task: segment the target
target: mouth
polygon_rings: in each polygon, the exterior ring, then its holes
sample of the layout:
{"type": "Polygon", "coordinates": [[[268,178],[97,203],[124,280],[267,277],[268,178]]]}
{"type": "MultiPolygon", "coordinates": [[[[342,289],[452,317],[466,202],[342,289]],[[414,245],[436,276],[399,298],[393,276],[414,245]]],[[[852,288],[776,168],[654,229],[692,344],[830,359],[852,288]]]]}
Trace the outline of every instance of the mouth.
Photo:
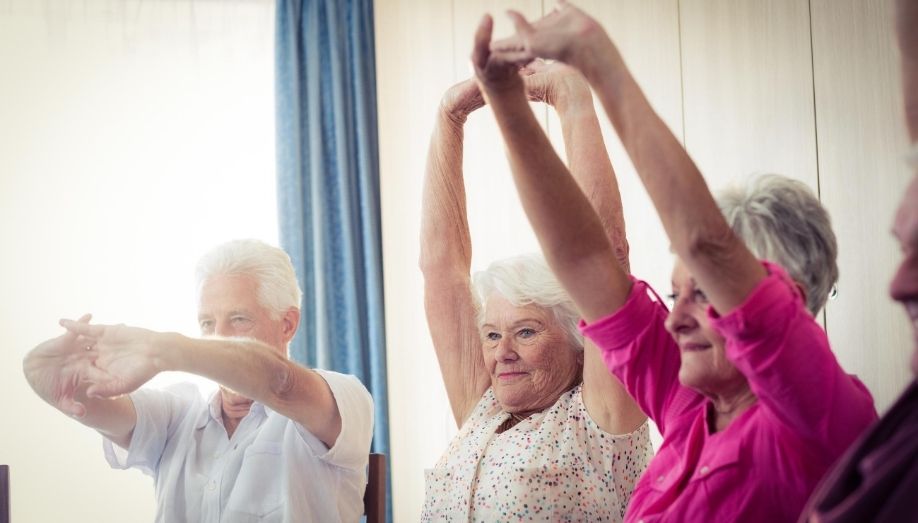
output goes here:
{"type": "Polygon", "coordinates": [[[680,347],[683,352],[698,352],[710,349],[712,345],[709,343],[686,342],[680,344],[680,347]]]}
{"type": "Polygon", "coordinates": [[[529,373],[524,372],[516,371],[514,372],[502,372],[498,374],[498,379],[502,381],[509,381],[514,380],[520,378],[524,376],[529,373]]]}
{"type": "Polygon", "coordinates": [[[904,305],[906,312],[914,327],[918,330],[918,301],[911,300],[904,303],[904,305]]]}

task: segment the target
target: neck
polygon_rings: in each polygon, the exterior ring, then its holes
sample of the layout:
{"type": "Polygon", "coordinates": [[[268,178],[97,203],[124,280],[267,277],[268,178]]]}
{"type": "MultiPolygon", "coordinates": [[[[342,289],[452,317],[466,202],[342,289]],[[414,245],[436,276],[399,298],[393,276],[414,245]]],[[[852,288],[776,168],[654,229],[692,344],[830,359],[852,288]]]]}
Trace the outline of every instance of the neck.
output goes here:
{"type": "Polygon", "coordinates": [[[710,395],[711,403],[712,407],[708,414],[708,423],[712,433],[721,431],[756,402],[757,398],[745,381],[743,387],[729,394],[720,394],[710,395]]]}
{"type": "Polygon", "coordinates": [[[510,429],[520,422],[524,420],[533,414],[540,411],[528,411],[526,412],[513,412],[509,413],[509,417],[498,427],[497,432],[499,434],[504,432],[510,429]]]}
{"type": "Polygon", "coordinates": [[[223,413],[222,418],[224,427],[227,433],[227,437],[231,438],[239,424],[242,418],[236,418],[230,417],[225,413],[223,413]]]}
{"type": "Polygon", "coordinates": [[[247,415],[251,407],[252,401],[224,388],[221,388],[221,417],[228,437],[230,439],[243,418],[247,415]]]}

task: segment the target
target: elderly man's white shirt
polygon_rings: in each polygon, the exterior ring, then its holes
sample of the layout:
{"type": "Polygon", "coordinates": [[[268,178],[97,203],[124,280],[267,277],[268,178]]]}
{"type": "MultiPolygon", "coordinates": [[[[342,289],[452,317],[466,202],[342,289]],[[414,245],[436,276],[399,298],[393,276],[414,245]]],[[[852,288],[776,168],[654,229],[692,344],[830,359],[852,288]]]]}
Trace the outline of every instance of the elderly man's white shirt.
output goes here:
{"type": "Polygon", "coordinates": [[[156,522],[347,522],[358,521],[363,512],[363,495],[366,484],[366,469],[373,425],[372,399],[364,386],[355,377],[328,371],[316,370],[328,384],[336,400],[342,422],[341,432],[331,449],[299,424],[255,402],[232,436],[228,439],[220,413],[220,395],[216,392],[207,403],[194,385],[182,384],[163,390],[140,390],[130,395],[138,415],[129,450],[125,451],[108,440],[104,442],[105,456],[113,468],[137,468],[154,477],[157,503],[156,522]]]}

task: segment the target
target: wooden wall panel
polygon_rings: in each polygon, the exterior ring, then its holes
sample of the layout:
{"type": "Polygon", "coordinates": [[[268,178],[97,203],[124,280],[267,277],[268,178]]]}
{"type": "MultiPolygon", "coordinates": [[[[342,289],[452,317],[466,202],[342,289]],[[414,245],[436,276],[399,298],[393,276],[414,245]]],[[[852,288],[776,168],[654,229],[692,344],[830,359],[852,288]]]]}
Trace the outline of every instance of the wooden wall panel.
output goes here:
{"type": "MultiPolygon", "coordinates": [[[[588,0],[579,2],[578,6],[601,23],[613,40],[653,106],[678,138],[682,140],[682,114],[678,0],[635,1],[631,0],[588,0]]],[[[596,107],[607,148],[614,166],[622,195],[631,254],[632,271],[638,277],[646,280],[659,290],[668,292],[673,259],[669,254],[669,244],[656,213],[623,147],[597,98],[596,107]]],[[[554,112],[549,110],[547,126],[557,150],[563,154],[563,143],[559,121],[554,112]]]]}
{"type": "Polygon", "coordinates": [[[753,173],[772,172],[800,179],[817,189],[816,152],[808,0],[705,0],[697,2],[683,2],[681,8],[681,30],[686,147],[715,191],[729,182],[742,179],[753,173]]]}
{"type": "Polygon", "coordinates": [[[453,75],[452,3],[448,1],[408,0],[380,0],[375,3],[382,223],[389,393],[390,463],[394,521],[418,521],[423,497],[423,469],[431,466],[446,446],[436,434],[445,432],[445,421],[449,416],[444,389],[424,318],[422,281],[418,267],[421,189],[428,141],[443,88],[451,83],[453,75]]]}
{"type": "Polygon", "coordinates": [[[827,328],[835,351],[845,368],[858,374],[874,394],[878,409],[885,410],[910,379],[908,362],[914,343],[905,314],[888,296],[888,284],[901,257],[897,244],[888,232],[903,189],[912,175],[903,159],[908,141],[904,125],[899,70],[892,20],[893,2],[889,0],[812,0],[814,74],[821,197],[831,213],[840,248],[840,279],[838,296],[827,306],[827,328]]]}
{"type": "MultiPolygon", "coordinates": [[[[486,106],[470,116],[465,128],[464,170],[468,201],[476,203],[470,207],[469,221],[473,247],[473,271],[485,269],[491,261],[526,253],[540,250],[523,211],[513,183],[505,153],[505,148],[492,111],[486,106]]],[[[489,12],[494,20],[494,38],[513,35],[513,27],[505,12],[509,7],[521,12],[531,21],[542,16],[542,0],[476,0],[455,3],[453,29],[455,37],[454,64],[454,81],[457,82],[472,76],[470,58],[474,33],[484,13],[489,12]]],[[[542,104],[532,104],[540,121],[544,124],[546,111],[542,104]]]]}

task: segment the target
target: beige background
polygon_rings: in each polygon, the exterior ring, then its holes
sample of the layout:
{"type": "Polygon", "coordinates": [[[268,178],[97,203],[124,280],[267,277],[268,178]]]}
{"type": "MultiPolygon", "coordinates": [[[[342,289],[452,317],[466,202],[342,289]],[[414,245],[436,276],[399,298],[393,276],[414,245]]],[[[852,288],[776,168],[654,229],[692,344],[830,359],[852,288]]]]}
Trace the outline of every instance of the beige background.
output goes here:
{"type": "MultiPolygon", "coordinates": [[[[196,259],[211,245],[236,237],[253,237],[276,243],[273,69],[273,1],[228,1],[214,2],[114,0],[0,0],[0,237],[3,247],[0,269],[2,340],[0,347],[0,462],[11,465],[12,521],[18,523],[154,521],[153,481],[138,471],[112,471],[104,461],[100,436],[43,403],[22,378],[22,356],[39,342],[61,332],[56,320],[92,311],[100,322],[120,322],[195,335],[197,331],[192,271],[196,259]]],[[[164,375],[159,382],[178,379],[176,375],[164,375]]]]}

